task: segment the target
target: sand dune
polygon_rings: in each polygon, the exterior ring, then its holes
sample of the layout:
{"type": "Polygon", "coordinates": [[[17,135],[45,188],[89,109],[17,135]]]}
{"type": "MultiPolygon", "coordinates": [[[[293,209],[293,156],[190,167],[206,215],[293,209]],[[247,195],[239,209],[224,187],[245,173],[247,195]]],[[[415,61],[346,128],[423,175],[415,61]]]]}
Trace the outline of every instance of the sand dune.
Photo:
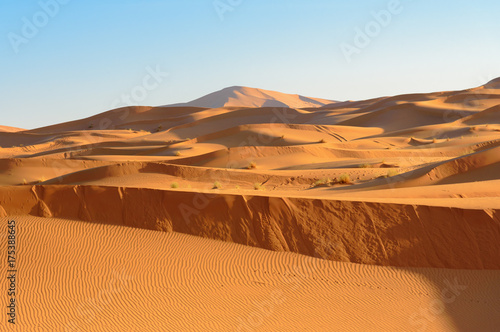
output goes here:
{"type": "Polygon", "coordinates": [[[469,269],[500,269],[500,252],[498,245],[500,238],[499,212],[486,209],[464,209],[428,206],[416,204],[398,204],[294,198],[268,197],[259,195],[247,196],[214,193],[208,190],[195,192],[102,186],[52,186],[40,185],[32,188],[24,187],[0,190],[0,205],[7,215],[31,215],[89,221],[166,231],[173,231],[264,248],[277,251],[289,251],[339,261],[406,267],[435,267],[469,269]],[[329,251],[323,242],[323,238],[338,244],[334,252],[329,251]]]}
{"type": "Polygon", "coordinates": [[[211,108],[218,108],[235,106],[254,107],[284,107],[297,108],[318,107],[334,103],[330,100],[286,94],[274,91],[238,86],[232,86],[199,98],[187,103],[168,105],[176,107],[181,106],[206,107],[211,108]]]}
{"type": "Polygon", "coordinates": [[[0,132],[13,132],[24,131],[24,129],[14,127],[2,126],[0,124],[0,132]]]}
{"type": "Polygon", "coordinates": [[[360,101],[337,102],[242,87],[227,88],[189,103],[159,107],[139,106],[120,108],[83,119],[30,130],[0,127],[0,217],[17,218],[23,230],[23,288],[35,291],[23,293],[25,330],[56,330],[68,323],[77,330],[131,330],[214,331],[282,330],[289,331],[373,330],[373,321],[378,322],[377,330],[496,331],[499,289],[494,282],[500,268],[500,78],[468,90],[394,96],[360,101]],[[114,279],[114,271],[125,271],[137,279],[130,280],[130,289],[113,295],[108,307],[90,318],[78,304],[106,289],[106,282],[114,279]],[[420,317],[418,311],[435,302],[435,294],[442,291],[442,279],[468,280],[462,300],[447,304],[437,317],[420,317]],[[278,288],[293,305],[284,305],[254,326],[245,325],[258,303],[278,288]],[[293,266],[320,266],[302,279],[300,291],[290,285],[293,266]],[[49,321],[43,308],[48,307],[48,288],[59,307],[49,321]],[[140,298],[139,293],[148,298],[146,314],[133,316],[131,312],[143,312],[144,307],[130,300],[140,298]],[[80,253],[81,260],[70,259],[72,251],[80,253]]]}
{"type": "MultiPolygon", "coordinates": [[[[18,300],[22,309],[17,329],[24,331],[180,331],[393,331],[495,331],[500,322],[497,313],[500,309],[499,272],[434,269],[381,267],[329,261],[287,253],[280,253],[175,233],[165,233],[117,226],[93,224],[57,219],[13,216],[22,232],[19,238],[24,246],[18,257],[21,287],[28,290],[20,293],[18,300]]],[[[5,247],[5,238],[1,237],[0,244],[5,247]]]]}

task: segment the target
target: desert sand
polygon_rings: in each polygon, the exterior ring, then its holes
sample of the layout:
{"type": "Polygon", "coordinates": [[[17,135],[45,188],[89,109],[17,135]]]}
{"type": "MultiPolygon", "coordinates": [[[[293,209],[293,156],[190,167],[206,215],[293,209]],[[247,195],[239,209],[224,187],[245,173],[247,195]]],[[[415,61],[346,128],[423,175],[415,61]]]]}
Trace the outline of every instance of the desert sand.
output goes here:
{"type": "MultiPolygon", "coordinates": [[[[144,106],[120,108],[83,119],[30,130],[0,126],[0,215],[3,225],[15,219],[18,227],[19,296],[18,329],[24,331],[461,331],[497,331],[500,324],[500,130],[500,78],[481,86],[465,90],[383,97],[369,100],[340,102],[243,87],[230,87],[185,104],[156,107],[144,106]]],[[[0,246],[7,247],[5,235],[0,246]]]]}

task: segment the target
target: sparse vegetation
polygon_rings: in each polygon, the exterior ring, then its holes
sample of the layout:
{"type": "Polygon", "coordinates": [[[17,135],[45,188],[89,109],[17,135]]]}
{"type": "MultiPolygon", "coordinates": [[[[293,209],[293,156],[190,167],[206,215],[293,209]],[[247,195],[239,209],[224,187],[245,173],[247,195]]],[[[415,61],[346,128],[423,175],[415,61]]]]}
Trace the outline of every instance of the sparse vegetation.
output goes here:
{"type": "Polygon", "coordinates": [[[325,183],[324,179],[320,179],[322,180],[318,180],[313,183],[314,188],[315,187],[320,186],[325,184],[325,183]]]}
{"type": "Polygon", "coordinates": [[[258,165],[254,162],[251,162],[247,167],[247,169],[255,169],[257,166],[258,165]]]}
{"type": "Polygon", "coordinates": [[[219,181],[215,181],[212,189],[222,189],[222,185],[219,181]]]}
{"type": "Polygon", "coordinates": [[[89,123],[88,129],[93,129],[94,128],[94,124],[92,122],[90,125],[89,123]]]}
{"type": "Polygon", "coordinates": [[[283,139],[285,138],[285,135],[281,135],[280,138],[283,139]]]}
{"type": "Polygon", "coordinates": [[[463,156],[475,153],[476,152],[472,149],[470,149],[465,151],[460,155],[463,156]]]}
{"type": "Polygon", "coordinates": [[[22,184],[25,185],[27,184],[27,180],[25,179],[24,178],[22,184]]]}
{"type": "Polygon", "coordinates": [[[437,139],[435,138],[434,137],[432,141],[435,145],[437,143],[437,139]]]}
{"type": "Polygon", "coordinates": [[[326,140],[324,139],[322,139],[318,142],[321,143],[326,143],[326,140]]]}
{"type": "Polygon", "coordinates": [[[359,165],[359,168],[371,168],[371,165],[366,163],[364,164],[359,165]]]}
{"type": "Polygon", "coordinates": [[[343,173],[345,174],[342,174],[339,178],[338,183],[343,184],[348,184],[352,183],[351,179],[349,175],[350,174],[343,173]]]}
{"type": "Polygon", "coordinates": [[[322,178],[324,179],[320,179],[314,182],[313,185],[315,187],[326,185],[327,186],[331,186],[336,181],[329,178],[322,178]]]}
{"type": "Polygon", "coordinates": [[[260,183],[254,183],[254,190],[265,190],[265,187],[260,183]]]}
{"type": "Polygon", "coordinates": [[[237,185],[236,184],[235,189],[239,190],[241,188],[239,187],[241,186],[237,185]]]}
{"type": "Polygon", "coordinates": [[[171,184],[171,188],[172,188],[174,189],[179,188],[179,184],[176,182],[174,182],[171,184]]]}
{"type": "Polygon", "coordinates": [[[395,176],[399,174],[399,172],[397,170],[393,169],[392,169],[388,171],[386,175],[386,178],[395,176]]]}
{"type": "Polygon", "coordinates": [[[175,154],[175,156],[181,156],[181,152],[180,151],[176,151],[175,154]]]}
{"type": "Polygon", "coordinates": [[[156,130],[156,132],[159,132],[163,130],[163,126],[161,125],[159,125],[156,130]]]}

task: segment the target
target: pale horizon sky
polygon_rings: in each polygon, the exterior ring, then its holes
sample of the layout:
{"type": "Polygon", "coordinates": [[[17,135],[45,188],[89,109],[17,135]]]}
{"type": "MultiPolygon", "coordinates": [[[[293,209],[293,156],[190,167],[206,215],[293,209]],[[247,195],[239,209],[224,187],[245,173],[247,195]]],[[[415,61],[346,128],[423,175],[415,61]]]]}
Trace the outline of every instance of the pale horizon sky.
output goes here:
{"type": "Polygon", "coordinates": [[[408,93],[464,89],[479,86],[500,75],[500,22],[497,18],[500,4],[494,1],[443,0],[437,3],[429,0],[364,0],[353,2],[322,0],[299,1],[227,0],[199,0],[171,1],[145,0],[55,0],[27,1],[5,0],[0,3],[1,19],[0,60],[2,97],[0,101],[1,116],[0,125],[30,129],[91,116],[129,103],[154,106],[186,102],[229,86],[239,85],[334,100],[357,100],[408,93]]]}

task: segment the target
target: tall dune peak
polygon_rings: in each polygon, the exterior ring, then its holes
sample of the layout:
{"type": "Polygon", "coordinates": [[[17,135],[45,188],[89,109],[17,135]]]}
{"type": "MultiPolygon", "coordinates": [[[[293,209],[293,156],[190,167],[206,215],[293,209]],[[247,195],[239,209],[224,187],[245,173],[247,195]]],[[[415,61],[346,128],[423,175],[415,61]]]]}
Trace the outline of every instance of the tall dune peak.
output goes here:
{"type": "Polygon", "coordinates": [[[229,107],[279,107],[302,108],[308,108],[319,107],[335,102],[331,100],[301,96],[296,94],[289,94],[268,90],[261,89],[242,86],[231,86],[209,94],[202,97],[186,103],[175,104],[166,106],[187,106],[212,108],[229,107]]]}

